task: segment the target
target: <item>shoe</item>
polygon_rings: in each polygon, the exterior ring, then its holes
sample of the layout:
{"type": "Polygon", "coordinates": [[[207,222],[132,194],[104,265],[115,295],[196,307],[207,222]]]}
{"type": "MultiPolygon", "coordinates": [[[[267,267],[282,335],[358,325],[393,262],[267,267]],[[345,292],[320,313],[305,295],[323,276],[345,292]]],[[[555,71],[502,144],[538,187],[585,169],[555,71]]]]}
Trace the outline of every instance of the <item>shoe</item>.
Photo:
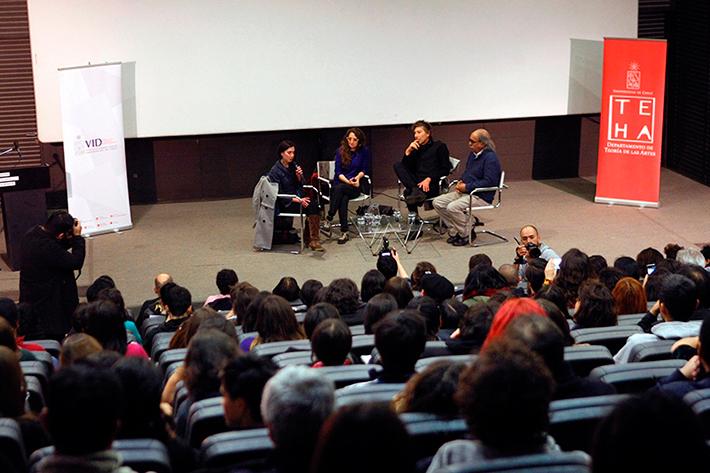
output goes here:
{"type": "Polygon", "coordinates": [[[458,234],[453,234],[455,235],[450,236],[447,238],[446,243],[451,244],[453,244],[456,240],[460,238],[458,234]]]}
{"type": "Polygon", "coordinates": [[[349,237],[348,233],[342,233],[340,237],[338,238],[337,243],[340,244],[345,244],[348,240],[349,242],[349,237]]]}
{"type": "Polygon", "coordinates": [[[417,188],[412,191],[409,195],[405,196],[405,201],[407,205],[418,205],[424,202],[428,196],[424,193],[421,189],[417,188]]]}
{"type": "Polygon", "coordinates": [[[309,215],[307,218],[307,223],[308,225],[307,232],[304,232],[304,235],[308,235],[308,246],[312,251],[321,252],[325,251],[320,242],[320,215],[309,215]]]}
{"type": "Polygon", "coordinates": [[[454,246],[465,246],[469,244],[469,239],[464,237],[459,237],[451,244],[454,246]]]}

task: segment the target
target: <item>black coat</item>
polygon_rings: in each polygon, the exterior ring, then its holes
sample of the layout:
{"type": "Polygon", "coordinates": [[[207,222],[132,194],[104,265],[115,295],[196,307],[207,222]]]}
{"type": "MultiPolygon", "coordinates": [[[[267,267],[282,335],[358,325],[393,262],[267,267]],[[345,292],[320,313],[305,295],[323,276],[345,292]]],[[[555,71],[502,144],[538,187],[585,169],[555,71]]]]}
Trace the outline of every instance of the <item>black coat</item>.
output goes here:
{"type": "Polygon", "coordinates": [[[20,302],[26,304],[28,311],[24,326],[26,326],[26,335],[30,338],[47,338],[60,339],[69,331],[71,316],[78,304],[78,295],[74,272],[82,268],[85,256],[85,241],[83,237],[77,236],[66,241],[58,240],[40,226],[36,226],[25,234],[21,246],[20,285],[20,302]]]}

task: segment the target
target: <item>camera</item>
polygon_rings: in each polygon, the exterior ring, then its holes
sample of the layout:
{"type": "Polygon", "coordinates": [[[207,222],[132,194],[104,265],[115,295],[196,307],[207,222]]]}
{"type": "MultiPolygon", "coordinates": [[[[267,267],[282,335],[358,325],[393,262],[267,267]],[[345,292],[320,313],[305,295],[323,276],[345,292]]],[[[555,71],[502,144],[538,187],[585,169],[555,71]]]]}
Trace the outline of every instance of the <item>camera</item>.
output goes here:
{"type": "Polygon", "coordinates": [[[525,246],[527,250],[528,254],[531,258],[539,258],[541,255],[541,251],[539,247],[535,243],[529,242],[525,245],[525,246]]]}
{"type": "Polygon", "coordinates": [[[389,241],[387,237],[383,237],[382,242],[382,247],[379,253],[379,256],[391,256],[391,252],[389,244],[389,241]]]}

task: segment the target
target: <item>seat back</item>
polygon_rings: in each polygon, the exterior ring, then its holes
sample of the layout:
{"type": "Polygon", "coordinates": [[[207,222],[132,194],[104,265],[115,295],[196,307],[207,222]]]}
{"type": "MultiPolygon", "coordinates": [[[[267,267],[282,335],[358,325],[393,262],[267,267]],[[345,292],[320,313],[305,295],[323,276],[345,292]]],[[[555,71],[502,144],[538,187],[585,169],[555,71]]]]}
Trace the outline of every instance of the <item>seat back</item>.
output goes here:
{"type": "Polygon", "coordinates": [[[615,365],[601,366],[593,369],[589,375],[589,379],[596,379],[614,385],[618,393],[640,393],[654,386],[659,379],[669,375],[675,370],[681,367],[685,364],[685,360],[679,360],[673,359],[671,360],[649,361],[645,362],[627,363],[615,365]]]}
{"type": "Polygon", "coordinates": [[[554,438],[562,450],[568,451],[575,450],[581,450],[590,453],[593,435],[599,422],[620,402],[630,397],[624,394],[609,395],[551,401],[549,409],[550,419],[549,434],[554,438]]]}
{"type": "Polygon", "coordinates": [[[354,335],[352,339],[351,355],[359,361],[361,356],[370,354],[375,346],[374,341],[374,334],[365,334],[363,335],[354,335]]]}
{"type": "Polygon", "coordinates": [[[60,353],[61,349],[61,345],[58,341],[54,340],[46,339],[39,340],[32,340],[27,342],[41,346],[55,358],[59,358],[60,353]]]}
{"type": "Polygon", "coordinates": [[[193,448],[199,448],[203,440],[212,435],[227,431],[224,415],[224,411],[221,397],[214,397],[195,402],[190,407],[188,414],[186,437],[189,445],[193,448]]]}
{"type": "Polygon", "coordinates": [[[313,363],[312,358],[312,353],[309,351],[295,351],[291,352],[287,352],[278,354],[273,356],[272,359],[280,368],[287,366],[296,365],[300,365],[309,366],[313,363]]]}
{"type": "Polygon", "coordinates": [[[200,453],[201,465],[206,468],[224,468],[241,469],[239,468],[258,470],[264,469],[268,466],[274,447],[266,428],[261,428],[219,433],[206,438],[202,443],[200,453]]]}
{"type": "Polygon", "coordinates": [[[184,360],[187,352],[187,348],[178,348],[176,349],[169,349],[162,352],[159,358],[158,365],[165,374],[169,366],[175,363],[182,363],[184,360]]]}
{"type": "Polygon", "coordinates": [[[48,381],[51,374],[50,368],[48,368],[42,361],[22,361],[20,364],[25,378],[30,377],[34,377],[40,382],[43,395],[47,392],[48,381]]]}
{"type": "Polygon", "coordinates": [[[439,340],[426,341],[424,350],[420,356],[420,358],[425,358],[441,356],[451,355],[453,354],[449,349],[445,341],[439,340]]]}
{"type": "Polygon", "coordinates": [[[355,386],[349,386],[335,391],[335,403],[337,408],[347,405],[363,403],[390,403],[395,395],[399,393],[404,387],[404,383],[371,383],[355,386]]]}
{"type": "Polygon", "coordinates": [[[6,418],[0,418],[0,451],[14,467],[18,471],[25,471],[27,466],[25,449],[21,430],[18,424],[14,419],[6,418]]]}
{"type": "Polygon", "coordinates": [[[310,354],[311,347],[310,340],[294,340],[264,343],[255,346],[252,350],[253,353],[259,356],[270,358],[277,354],[286,352],[288,349],[299,351],[308,351],[310,354]]]}
{"type": "Polygon", "coordinates": [[[449,441],[464,438],[468,435],[468,427],[463,418],[443,418],[434,414],[415,412],[401,413],[399,416],[408,432],[412,442],[412,451],[416,453],[417,461],[432,456],[436,453],[440,446],[449,441]]]}
{"type": "Polygon", "coordinates": [[[576,343],[586,343],[594,345],[602,345],[607,347],[612,354],[617,353],[625,344],[629,336],[638,333],[644,332],[638,325],[627,325],[621,326],[601,327],[576,329],[571,331],[571,335],[574,339],[576,343]]]}
{"type": "Polygon", "coordinates": [[[172,473],[169,455],[166,446],[158,440],[147,438],[140,439],[127,439],[115,440],[113,444],[113,449],[117,451],[123,459],[123,465],[127,466],[139,473],[153,472],[158,473],[172,473]]]}
{"type": "Polygon", "coordinates": [[[373,379],[373,375],[382,371],[382,366],[374,364],[370,365],[354,364],[356,365],[329,366],[318,368],[319,372],[334,382],[336,390],[352,384],[368,381],[373,379]]]}
{"type": "Polygon", "coordinates": [[[329,181],[333,181],[334,177],[335,165],[335,160],[329,161],[317,161],[316,166],[316,171],[319,178],[327,179],[329,181]]]}
{"type": "Polygon", "coordinates": [[[140,332],[142,336],[145,336],[149,330],[160,325],[164,323],[166,319],[166,317],[162,315],[151,315],[143,321],[140,328],[140,332]]]}
{"type": "Polygon", "coordinates": [[[150,355],[152,360],[158,360],[163,352],[169,349],[169,345],[172,338],[175,332],[162,332],[158,333],[153,337],[152,342],[150,349],[150,355]]]}
{"type": "Polygon", "coordinates": [[[437,471],[455,473],[562,473],[586,473],[590,472],[591,459],[585,452],[558,452],[519,456],[502,458],[469,464],[455,465],[437,471]]]}
{"type": "Polygon", "coordinates": [[[564,360],[568,362],[575,373],[581,377],[586,377],[590,371],[598,366],[609,365],[613,365],[614,361],[611,352],[605,346],[599,345],[575,345],[564,348],[564,360]]]}
{"type": "Polygon", "coordinates": [[[672,339],[664,340],[651,341],[637,344],[632,347],[629,353],[629,362],[642,362],[651,361],[672,359],[673,355],[671,351],[672,347],[677,340],[672,339]]]}
{"type": "Polygon", "coordinates": [[[472,363],[477,359],[477,355],[467,354],[469,355],[446,355],[422,358],[417,361],[415,365],[415,371],[420,372],[427,368],[431,364],[443,360],[451,361],[455,363],[463,363],[468,364],[472,363]]]}
{"type": "Polygon", "coordinates": [[[690,392],[683,397],[683,401],[693,410],[699,419],[703,427],[706,439],[710,439],[710,388],[694,390],[690,392]]]}
{"type": "Polygon", "coordinates": [[[33,376],[25,375],[26,390],[28,394],[27,405],[32,412],[39,415],[45,405],[44,391],[41,383],[39,379],[33,376]]]}
{"type": "Polygon", "coordinates": [[[646,313],[637,313],[633,314],[623,314],[617,316],[617,323],[619,326],[626,325],[637,325],[638,323],[643,317],[646,313]]]}

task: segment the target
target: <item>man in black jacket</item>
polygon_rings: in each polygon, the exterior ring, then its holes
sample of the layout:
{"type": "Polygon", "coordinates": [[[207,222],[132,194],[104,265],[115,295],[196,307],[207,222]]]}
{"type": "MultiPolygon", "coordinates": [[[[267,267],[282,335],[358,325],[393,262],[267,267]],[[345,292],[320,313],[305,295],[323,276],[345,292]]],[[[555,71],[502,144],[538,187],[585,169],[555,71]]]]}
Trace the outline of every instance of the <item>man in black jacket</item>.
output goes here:
{"type": "Polygon", "coordinates": [[[85,240],[81,235],[82,225],[66,211],[59,211],[52,214],[44,225],[37,225],[26,233],[21,244],[20,287],[20,303],[26,304],[27,318],[22,325],[25,329],[28,339],[46,338],[61,341],[70,328],[70,318],[78,304],[78,294],[74,271],[82,268],[85,256],[85,240]]]}

